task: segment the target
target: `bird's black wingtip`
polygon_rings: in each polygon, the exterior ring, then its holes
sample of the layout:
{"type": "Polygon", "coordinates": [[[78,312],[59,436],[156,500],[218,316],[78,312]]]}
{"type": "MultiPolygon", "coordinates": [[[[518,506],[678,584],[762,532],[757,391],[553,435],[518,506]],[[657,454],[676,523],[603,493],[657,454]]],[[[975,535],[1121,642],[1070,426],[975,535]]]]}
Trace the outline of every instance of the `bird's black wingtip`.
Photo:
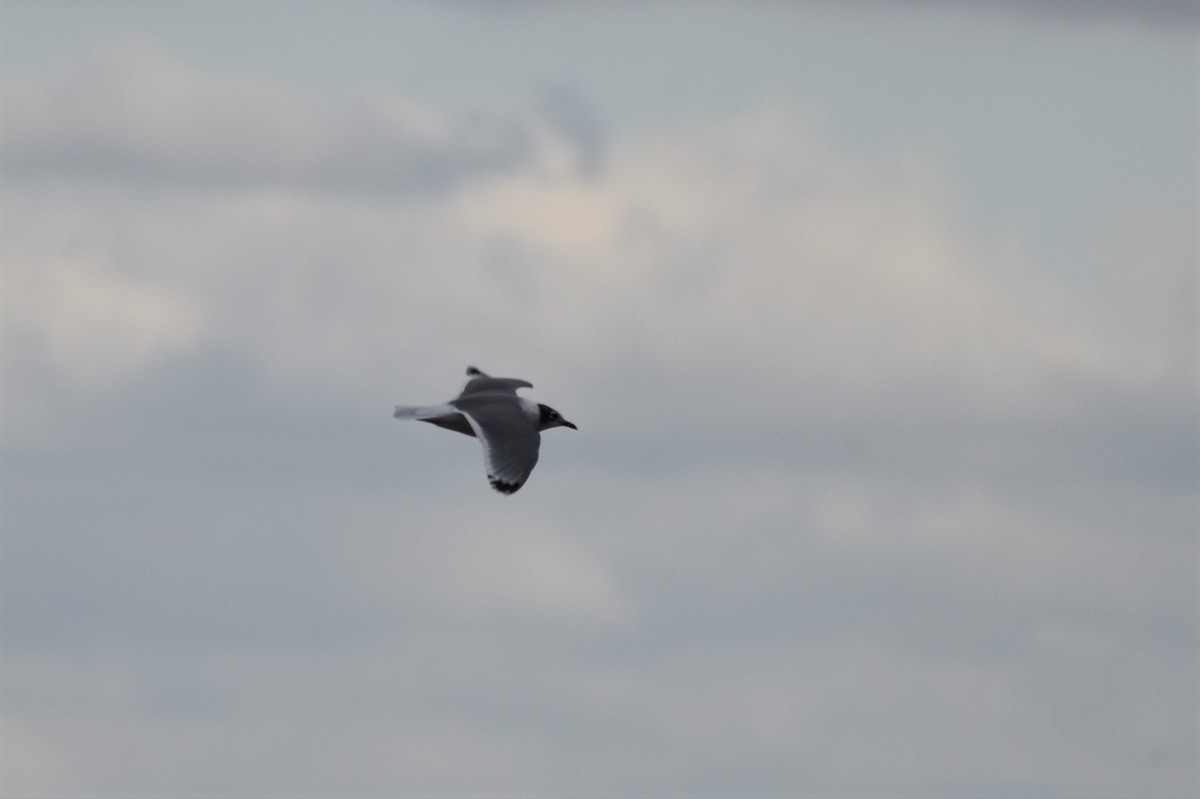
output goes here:
{"type": "Polygon", "coordinates": [[[490,484],[494,490],[506,495],[510,495],[516,492],[522,487],[523,483],[514,483],[506,481],[493,477],[489,477],[490,484]]]}

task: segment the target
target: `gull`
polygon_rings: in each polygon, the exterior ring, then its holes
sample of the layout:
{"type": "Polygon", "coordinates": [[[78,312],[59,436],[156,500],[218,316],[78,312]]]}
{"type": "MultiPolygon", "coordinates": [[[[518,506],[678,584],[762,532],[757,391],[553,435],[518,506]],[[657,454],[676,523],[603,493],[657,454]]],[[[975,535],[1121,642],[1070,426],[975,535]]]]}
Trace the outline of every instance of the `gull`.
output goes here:
{"type": "Polygon", "coordinates": [[[532,388],[532,384],[522,379],[492,377],[473,366],[466,369],[467,380],[458,396],[446,403],[428,406],[396,406],[394,418],[420,420],[479,439],[483,448],[485,467],[492,488],[506,495],[515,493],[526,481],[537,462],[540,444],[540,432],[555,427],[578,428],[552,408],[517,395],[519,388],[532,388]]]}

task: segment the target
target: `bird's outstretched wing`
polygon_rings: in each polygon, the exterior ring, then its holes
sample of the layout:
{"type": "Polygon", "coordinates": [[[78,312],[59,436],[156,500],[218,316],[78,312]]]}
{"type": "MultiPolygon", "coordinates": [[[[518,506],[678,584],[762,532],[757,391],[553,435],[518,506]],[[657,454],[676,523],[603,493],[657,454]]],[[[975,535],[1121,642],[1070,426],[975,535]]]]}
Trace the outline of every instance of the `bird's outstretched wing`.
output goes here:
{"type": "Polygon", "coordinates": [[[532,384],[524,380],[512,378],[496,378],[488,375],[475,367],[468,367],[466,373],[468,378],[458,396],[461,397],[476,393],[490,391],[501,391],[513,394],[520,388],[533,388],[532,384]]]}
{"type": "Polygon", "coordinates": [[[519,490],[526,481],[537,462],[540,445],[540,435],[537,428],[524,414],[517,402],[497,402],[484,396],[477,396],[473,392],[464,394],[454,401],[454,406],[466,419],[482,444],[486,471],[492,488],[502,493],[510,494],[519,490]]]}

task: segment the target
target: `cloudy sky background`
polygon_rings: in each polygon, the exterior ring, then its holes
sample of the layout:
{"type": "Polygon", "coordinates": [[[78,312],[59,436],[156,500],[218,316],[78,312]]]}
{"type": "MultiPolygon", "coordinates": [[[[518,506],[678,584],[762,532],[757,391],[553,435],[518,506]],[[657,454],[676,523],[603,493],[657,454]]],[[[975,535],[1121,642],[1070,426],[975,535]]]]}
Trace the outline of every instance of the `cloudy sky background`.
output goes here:
{"type": "Polygon", "coordinates": [[[835,4],[526,4],[6,3],[2,5],[3,348],[1,792],[4,796],[408,796],[486,791],[520,795],[1194,796],[1197,789],[1197,10],[1187,2],[859,2],[835,4]],[[475,441],[389,418],[392,405],[449,399],[468,364],[523,379],[581,429],[547,433],[538,470],[513,498],[489,491],[475,441]]]}

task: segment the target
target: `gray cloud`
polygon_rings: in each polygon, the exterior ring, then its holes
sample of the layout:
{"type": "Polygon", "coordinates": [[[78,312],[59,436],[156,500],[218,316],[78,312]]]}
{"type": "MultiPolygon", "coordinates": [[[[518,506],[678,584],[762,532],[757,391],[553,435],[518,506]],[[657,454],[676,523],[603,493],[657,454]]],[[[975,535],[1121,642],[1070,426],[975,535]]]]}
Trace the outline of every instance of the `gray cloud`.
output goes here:
{"type": "MultiPolygon", "coordinates": [[[[132,73],[28,98],[76,98],[84,121],[62,141],[118,141],[132,154],[117,174],[171,165],[149,192],[53,165],[69,148],[44,150],[5,203],[5,371],[3,519],[4,752],[4,787],[23,794],[469,791],[616,792],[788,791],[1109,795],[1114,790],[1184,796],[1193,787],[1195,679],[1195,381],[1178,325],[1147,326],[1122,293],[1102,301],[957,226],[926,172],[845,154],[785,109],[600,143],[585,107],[558,106],[559,137],[530,133],[536,156],[489,132],[476,152],[473,127],[403,111],[385,95],[351,125],[341,119],[356,100],[293,98],[288,90],[191,75],[193,125],[155,127],[170,99],[156,95],[142,55],[132,73]],[[393,402],[442,399],[467,363],[527,378],[582,426],[578,436],[548,434],[535,480],[511,499],[487,492],[476,442],[389,419],[393,402]],[[376,192],[364,165],[407,140],[392,118],[432,153],[438,180],[405,177],[421,191],[376,192]],[[603,157],[603,170],[543,167],[582,152],[603,157]],[[231,130],[248,126],[230,150],[188,130],[231,130]],[[206,171],[222,176],[211,193],[192,190],[206,171]],[[359,188],[334,192],[334,172],[359,188]]],[[[34,134],[66,108],[55,100],[10,144],[33,164],[34,134]]],[[[1145,256],[1138,278],[1170,285],[1176,261],[1145,256]]],[[[1159,228],[1132,228],[1129,247],[1152,238],[1159,228]]]]}
{"type": "Polygon", "coordinates": [[[576,121],[547,124],[535,118],[479,112],[451,114],[401,103],[380,95],[364,95],[328,103],[264,81],[200,72],[175,61],[155,47],[130,43],[85,66],[55,77],[7,78],[3,85],[5,106],[10,109],[5,126],[4,168],[11,180],[52,176],[157,184],[164,182],[199,188],[276,187],[402,195],[445,191],[472,179],[544,166],[548,150],[563,149],[573,159],[569,139],[553,140],[551,131],[566,125],[593,169],[598,145],[593,129],[578,128],[582,117],[562,100],[555,107],[576,121]]]}
{"type": "MultiPolygon", "coordinates": [[[[163,732],[135,785],[163,789],[190,769],[196,785],[219,792],[254,783],[284,791],[314,785],[332,790],[515,788],[561,792],[592,780],[633,790],[821,784],[882,790],[888,784],[990,785],[1032,795],[1052,784],[1087,793],[1130,778],[1147,785],[1139,759],[1166,760],[1153,783],[1167,793],[1187,779],[1189,712],[1170,698],[1190,683],[1187,599],[1193,587],[1190,492],[1136,469],[1105,489],[1088,478],[1039,486],[1002,477],[1065,456],[1056,436],[1002,437],[997,451],[936,428],[887,450],[882,429],[859,451],[831,461],[821,449],[799,449],[775,464],[749,451],[740,460],[699,447],[692,462],[644,463],[642,453],[674,445],[654,438],[603,466],[550,439],[533,502],[516,508],[496,504],[480,489],[473,442],[392,429],[386,415],[334,418],[321,395],[285,403],[256,396],[253,373],[207,368],[172,388],[161,373],[92,408],[89,422],[123,445],[7,460],[4,607],[20,610],[5,620],[7,713],[55,735],[93,787],[117,792],[135,787],[111,762],[140,762],[138,732],[123,715],[131,704],[163,732]],[[608,616],[608,599],[579,584],[579,574],[602,574],[627,607],[627,618],[608,616]],[[43,715],[56,703],[114,732],[99,738],[43,715]],[[1135,713],[1153,718],[1134,751],[1121,735],[1135,713]],[[42,658],[57,658],[55,684],[71,701],[46,696],[42,658]],[[961,447],[965,460],[934,470],[926,460],[961,447]],[[120,701],[89,688],[98,673],[120,701]],[[266,768],[239,766],[243,746],[266,768]],[[990,462],[971,470],[969,453],[990,462]]],[[[1119,449],[1121,431],[1098,425],[1090,446],[1119,449]]]]}
{"type": "Polygon", "coordinates": [[[1128,18],[1157,24],[1196,23],[1200,18],[1200,8],[1189,0],[1150,0],[1143,2],[1136,0],[918,0],[916,2],[952,4],[967,6],[1009,8],[1031,14],[1080,18],[1099,17],[1128,18]]]}
{"type": "Polygon", "coordinates": [[[1087,21],[1092,20],[1127,22],[1157,26],[1194,25],[1200,21],[1200,8],[1190,0],[1062,0],[859,0],[855,3],[830,3],[826,0],[812,0],[812,6],[841,10],[849,6],[876,6],[897,9],[955,9],[1008,12],[1035,19],[1087,21]]]}
{"type": "Polygon", "coordinates": [[[560,87],[547,92],[541,108],[553,126],[564,136],[575,143],[578,149],[583,174],[594,177],[603,166],[606,150],[606,135],[597,111],[581,91],[560,87]]]}
{"type": "MultiPolygon", "coordinates": [[[[900,9],[926,7],[1010,11],[1036,18],[1051,18],[1080,20],[1093,19],[1128,20],[1156,25],[1195,24],[1200,20],[1200,8],[1190,0],[857,0],[853,2],[831,2],[827,0],[809,0],[796,5],[839,10],[861,6],[882,6],[900,9]]],[[[493,12],[506,9],[539,10],[539,4],[515,0],[508,3],[481,3],[471,2],[467,4],[482,11],[493,12]]]]}

